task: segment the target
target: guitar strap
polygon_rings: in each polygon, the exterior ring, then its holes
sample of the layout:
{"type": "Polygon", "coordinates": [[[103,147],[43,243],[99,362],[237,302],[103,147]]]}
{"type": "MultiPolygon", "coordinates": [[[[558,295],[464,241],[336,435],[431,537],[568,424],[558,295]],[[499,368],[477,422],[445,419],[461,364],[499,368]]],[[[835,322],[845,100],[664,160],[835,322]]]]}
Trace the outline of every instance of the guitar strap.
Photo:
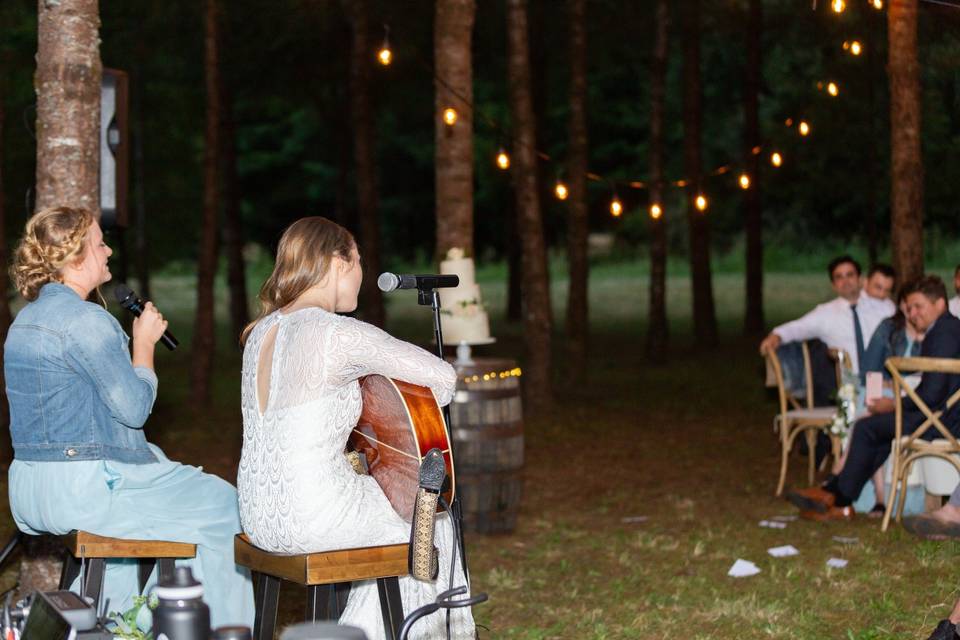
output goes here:
{"type": "Polygon", "coordinates": [[[439,569],[438,554],[434,544],[435,518],[439,496],[446,476],[446,471],[443,456],[439,449],[433,447],[425,456],[420,467],[420,481],[411,522],[411,541],[408,559],[408,566],[411,576],[422,581],[436,581],[439,569]]]}

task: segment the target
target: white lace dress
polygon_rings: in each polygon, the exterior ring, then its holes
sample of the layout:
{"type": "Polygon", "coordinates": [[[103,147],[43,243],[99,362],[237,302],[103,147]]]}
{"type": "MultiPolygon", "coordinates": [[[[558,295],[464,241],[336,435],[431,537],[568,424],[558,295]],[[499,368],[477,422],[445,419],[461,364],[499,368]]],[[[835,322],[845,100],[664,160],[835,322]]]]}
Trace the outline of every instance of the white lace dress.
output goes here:
{"type": "MultiPolygon", "coordinates": [[[[248,337],[244,353],[242,375],[243,446],[238,475],[240,517],[243,528],[255,546],[277,553],[301,553],[407,542],[411,526],[395,512],[373,477],[357,475],[344,456],[345,444],[362,411],[358,377],[376,373],[432,388],[441,405],[451,402],[457,376],[450,365],[425,350],[392,337],[372,325],[312,307],[285,314],[276,311],[261,320],[248,337]],[[266,409],[261,412],[257,391],[257,370],[262,344],[276,330],[266,409]]],[[[453,537],[449,521],[442,515],[437,522],[435,542],[440,556],[439,580],[428,584],[408,577],[399,579],[405,614],[434,600],[448,585],[453,537]]],[[[370,581],[354,584],[340,622],[362,628],[371,640],[385,638],[376,583],[370,581]]],[[[415,623],[410,638],[446,638],[446,616],[440,611],[415,623]]],[[[454,609],[451,618],[451,637],[459,639],[475,638],[474,623],[469,609],[454,609]]],[[[458,559],[453,586],[467,584],[458,559]]]]}

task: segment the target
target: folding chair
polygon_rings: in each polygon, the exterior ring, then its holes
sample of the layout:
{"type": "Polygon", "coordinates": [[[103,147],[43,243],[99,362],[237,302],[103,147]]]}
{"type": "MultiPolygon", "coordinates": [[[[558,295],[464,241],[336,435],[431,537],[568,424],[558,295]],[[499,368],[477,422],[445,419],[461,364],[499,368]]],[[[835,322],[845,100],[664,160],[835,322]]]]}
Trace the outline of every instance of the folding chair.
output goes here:
{"type": "MultiPolygon", "coordinates": [[[[892,375],[895,404],[895,433],[892,445],[893,468],[890,494],[887,499],[886,511],[881,526],[882,532],[887,530],[892,512],[894,497],[899,496],[896,519],[901,522],[910,468],[916,459],[926,456],[934,456],[950,462],[960,473],[960,443],[941,421],[942,411],[932,411],[903,377],[902,372],[934,372],[960,375],[960,359],[920,357],[893,357],[887,359],[885,365],[892,375]],[[919,427],[910,434],[903,435],[903,391],[926,417],[919,427]],[[923,434],[932,427],[936,429],[942,437],[931,440],[922,439],[923,434]]],[[[947,399],[946,407],[951,408],[960,398],[960,388],[947,399]]]]}

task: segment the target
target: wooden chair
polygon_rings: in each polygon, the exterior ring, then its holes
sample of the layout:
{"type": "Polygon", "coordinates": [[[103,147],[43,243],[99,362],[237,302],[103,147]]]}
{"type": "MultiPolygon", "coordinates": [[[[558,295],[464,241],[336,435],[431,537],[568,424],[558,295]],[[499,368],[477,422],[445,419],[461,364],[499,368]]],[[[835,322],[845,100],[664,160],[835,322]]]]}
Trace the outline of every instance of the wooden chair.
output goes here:
{"type": "Polygon", "coordinates": [[[275,630],[281,580],[307,586],[307,599],[306,622],[338,618],[343,606],[352,581],[376,579],[387,640],[395,640],[404,619],[398,577],[408,575],[409,543],[306,554],[288,555],[271,553],[255,547],[243,533],[235,537],[235,560],[237,564],[249,568],[256,576],[256,611],[253,635],[256,640],[272,640],[275,630]]]}
{"type": "MultiPolygon", "coordinates": [[[[941,421],[941,411],[933,412],[904,379],[903,372],[934,372],[960,375],[960,359],[920,357],[893,357],[887,359],[885,365],[892,375],[895,404],[895,433],[892,445],[893,468],[890,494],[887,499],[886,511],[880,530],[887,531],[892,512],[895,494],[899,497],[896,516],[898,523],[902,518],[908,480],[911,466],[916,459],[926,456],[934,456],[948,461],[960,471],[960,442],[941,421]],[[912,400],[925,417],[923,423],[910,434],[903,435],[903,393],[912,400]],[[942,437],[926,441],[921,436],[931,428],[936,429],[942,437]]],[[[960,389],[947,399],[946,407],[952,407],[960,398],[960,389]]]]}
{"type": "Polygon", "coordinates": [[[813,379],[808,345],[804,341],[802,348],[806,389],[805,398],[797,398],[786,388],[781,364],[775,350],[768,351],[766,357],[775,377],[778,392],[780,411],[774,418],[775,428],[779,430],[781,445],[781,465],[779,479],[775,495],[782,495],[786,477],[790,452],[796,439],[802,433],[805,437],[809,456],[808,477],[809,484],[813,485],[815,473],[815,452],[817,432],[822,431],[831,437],[831,452],[835,459],[840,455],[841,440],[829,431],[837,408],[833,406],[821,407],[814,407],[813,379]]]}
{"type": "Polygon", "coordinates": [[[61,575],[59,589],[66,590],[80,574],[82,569],[85,577],[82,589],[85,595],[94,599],[94,608],[99,608],[99,601],[103,590],[106,559],[138,559],[138,589],[142,592],[155,565],[158,565],[158,577],[162,579],[173,575],[175,558],[193,558],[196,554],[196,544],[165,541],[152,541],[114,538],[95,535],[85,531],[74,531],[60,538],[68,552],[61,575]]]}

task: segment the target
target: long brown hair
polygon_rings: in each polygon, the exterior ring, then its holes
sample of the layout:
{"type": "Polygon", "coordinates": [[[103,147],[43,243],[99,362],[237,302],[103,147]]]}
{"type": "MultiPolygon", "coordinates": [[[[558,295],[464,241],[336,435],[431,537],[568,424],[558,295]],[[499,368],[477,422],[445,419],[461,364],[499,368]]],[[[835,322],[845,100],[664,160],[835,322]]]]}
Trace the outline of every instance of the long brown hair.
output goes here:
{"type": "Polygon", "coordinates": [[[355,245],[354,236],[343,227],[324,217],[314,216],[299,219],[286,229],[280,239],[274,268],[270,276],[261,287],[259,295],[261,311],[258,317],[246,326],[240,337],[240,344],[244,345],[251,331],[260,320],[274,311],[290,304],[311,287],[322,282],[327,275],[334,256],[348,260],[355,245]]]}
{"type": "Polygon", "coordinates": [[[10,270],[11,277],[16,288],[27,301],[34,301],[43,285],[52,282],[63,282],[62,268],[82,258],[88,233],[95,219],[92,213],[86,209],[65,207],[51,207],[39,211],[27,221],[24,234],[16,248],[10,270]]]}

